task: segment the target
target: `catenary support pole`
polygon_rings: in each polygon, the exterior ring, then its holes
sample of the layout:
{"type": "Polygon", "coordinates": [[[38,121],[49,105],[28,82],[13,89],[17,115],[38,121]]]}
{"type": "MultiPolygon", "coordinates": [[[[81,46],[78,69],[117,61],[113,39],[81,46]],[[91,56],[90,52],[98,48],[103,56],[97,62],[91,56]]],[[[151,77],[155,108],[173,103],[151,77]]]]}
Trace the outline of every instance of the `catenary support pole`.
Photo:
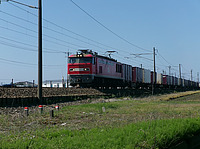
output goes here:
{"type": "Polygon", "coordinates": [[[154,61],[153,59],[154,63],[154,66],[153,79],[152,91],[152,95],[156,94],[155,93],[156,79],[156,71],[155,58],[155,46],[153,49],[153,57],[154,61]]]}

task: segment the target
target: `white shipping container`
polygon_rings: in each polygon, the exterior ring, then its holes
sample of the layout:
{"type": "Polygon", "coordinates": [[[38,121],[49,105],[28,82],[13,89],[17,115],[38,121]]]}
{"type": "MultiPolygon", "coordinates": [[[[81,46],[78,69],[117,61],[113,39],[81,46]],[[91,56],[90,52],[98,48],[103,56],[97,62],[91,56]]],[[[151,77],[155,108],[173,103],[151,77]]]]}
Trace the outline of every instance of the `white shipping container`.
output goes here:
{"type": "Polygon", "coordinates": [[[157,84],[163,84],[163,74],[159,73],[157,75],[157,84]]]}
{"type": "Polygon", "coordinates": [[[143,83],[151,83],[151,71],[146,69],[143,69],[143,83]]]}

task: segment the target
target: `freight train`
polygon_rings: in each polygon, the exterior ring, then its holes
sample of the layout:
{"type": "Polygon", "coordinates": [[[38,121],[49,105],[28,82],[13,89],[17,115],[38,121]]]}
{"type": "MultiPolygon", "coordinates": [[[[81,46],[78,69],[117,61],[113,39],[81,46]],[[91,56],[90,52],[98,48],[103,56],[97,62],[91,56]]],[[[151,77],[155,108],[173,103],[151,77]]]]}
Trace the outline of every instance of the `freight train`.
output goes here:
{"type": "Polygon", "coordinates": [[[88,87],[110,87],[114,88],[118,87],[143,88],[151,88],[153,84],[161,88],[169,88],[167,87],[176,88],[180,87],[189,88],[199,88],[199,83],[192,81],[158,73],[156,73],[154,78],[154,72],[147,69],[132,66],[127,64],[121,63],[114,59],[109,57],[98,55],[97,53],[90,50],[80,50],[75,54],[68,56],[68,79],[71,86],[88,87]],[[155,77],[155,82],[154,80],[155,77]]]}

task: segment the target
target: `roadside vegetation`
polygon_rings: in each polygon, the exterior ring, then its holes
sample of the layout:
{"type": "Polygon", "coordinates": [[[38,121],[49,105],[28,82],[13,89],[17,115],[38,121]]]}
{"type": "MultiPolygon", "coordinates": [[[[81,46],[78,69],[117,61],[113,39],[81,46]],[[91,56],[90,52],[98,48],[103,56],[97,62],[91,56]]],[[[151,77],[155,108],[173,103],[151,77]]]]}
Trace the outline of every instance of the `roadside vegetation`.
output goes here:
{"type": "Polygon", "coordinates": [[[200,93],[198,92],[189,92],[164,95],[151,96],[144,98],[107,99],[93,102],[86,104],[69,105],[61,104],[59,112],[54,109],[54,117],[50,119],[49,112],[55,105],[45,106],[42,114],[41,115],[37,107],[31,107],[29,110],[29,117],[25,116],[23,108],[13,109],[7,112],[1,111],[0,118],[0,148],[96,148],[161,148],[167,148],[184,139],[194,136],[200,129],[200,93]]]}

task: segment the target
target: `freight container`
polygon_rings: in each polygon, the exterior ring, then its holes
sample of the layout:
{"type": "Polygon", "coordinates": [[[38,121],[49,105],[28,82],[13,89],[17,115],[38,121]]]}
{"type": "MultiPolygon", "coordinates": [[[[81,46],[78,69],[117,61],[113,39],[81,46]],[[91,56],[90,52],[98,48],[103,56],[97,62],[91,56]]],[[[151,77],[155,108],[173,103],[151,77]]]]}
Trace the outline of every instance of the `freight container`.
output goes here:
{"type": "Polygon", "coordinates": [[[133,67],[132,70],[132,82],[137,83],[142,83],[143,79],[143,72],[142,68],[137,67],[133,67]]]}
{"type": "Polygon", "coordinates": [[[124,64],[122,65],[123,71],[123,77],[124,81],[130,83],[128,82],[132,82],[132,67],[133,66],[124,64]]]}
{"type": "Polygon", "coordinates": [[[163,84],[163,74],[159,73],[157,75],[157,84],[163,84]]]}
{"type": "Polygon", "coordinates": [[[182,79],[182,85],[184,88],[186,83],[187,85],[186,79],[182,79]]]}
{"type": "Polygon", "coordinates": [[[172,76],[168,76],[168,85],[172,85],[172,76]]]}
{"type": "Polygon", "coordinates": [[[165,85],[169,85],[169,76],[167,75],[163,75],[163,84],[165,85]]]}
{"type": "Polygon", "coordinates": [[[174,87],[175,83],[175,78],[176,77],[172,76],[172,84],[174,87]]]}
{"type": "Polygon", "coordinates": [[[191,81],[191,87],[194,87],[195,85],[194,81],[191,81]]]}
{"type": "Polygon", "coordinates": [[[178,84],[178,79],[179,78],[175,77],[175,84],[173,85],[177,86],[178,84]]]}
{"type": "Polygon", "coordinates": [[[182,86],[183,82],[182,84],[183,80],[182,78],[178,78],[178,85],[181,86],[182,86]]]}
{"type": "Polygon", "coordinates": [[[146,69],[143,69],[143,83],[151,83],[151,71],[146,69]]]}

